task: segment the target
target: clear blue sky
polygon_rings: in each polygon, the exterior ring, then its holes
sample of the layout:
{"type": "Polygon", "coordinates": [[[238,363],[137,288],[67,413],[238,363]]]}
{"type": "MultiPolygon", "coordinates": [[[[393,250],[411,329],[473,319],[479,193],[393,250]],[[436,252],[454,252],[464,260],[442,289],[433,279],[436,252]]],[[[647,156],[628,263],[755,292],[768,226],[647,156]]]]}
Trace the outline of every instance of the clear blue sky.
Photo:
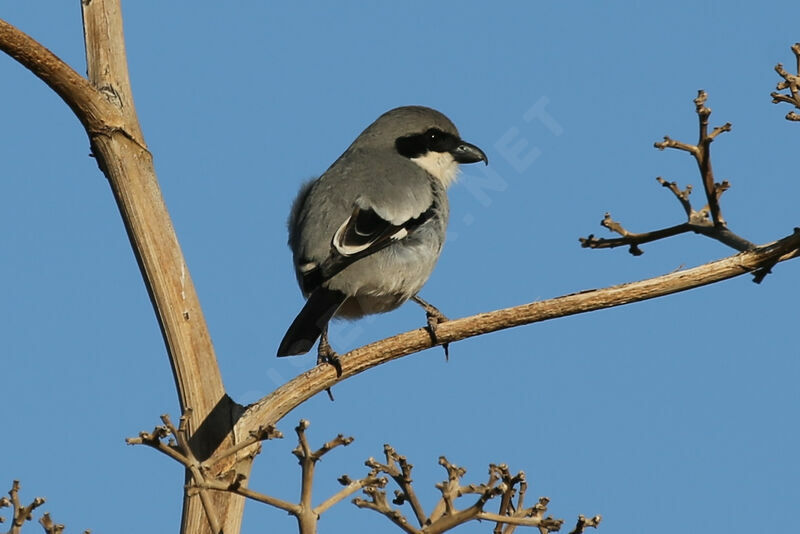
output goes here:
{"type": "MultiPolygon", "coordinates": [[[[485,149],[491,162],[487,172],[471,166],[452,190],[449,243],[423,294],[452,318],[664,273],[730,255],[721,244],[690,234],[646,246],[644,255],[580,249],[578,236],[608,234],[598,223],[607,210],[634,232],[681,222],[681,206],[654,181],[660,175],[700,190],[694,161],[685,154],[651,147],[663,135],[694,142],[697,128],[692,99],[700,88],[708,90],[713,124],[734,123],[713,145],[716,176],[733,184],[723,198],[723,211],[733,230],[758,243],[782,237],[800,224],[797,156],[800,126],[782,119],[789,107],[770,104],[775,62],[794,65],[789,46],[800,39],[800,7],[790,2],[770,9],[748,2],[483,3],[465,2],[354,3],[128,2],[124,6],[129,61],[137,108],[165,196],[206,313],[229,393],[237,402],[250,403],[313,364],[313,357],[277,360],[276,345],[303,302],[292,273],[284,226],[288,208],[300,182],[324,171],[358,133],[382,112],[397,105],[422,104],[440,109],[455,121],[464,137],[485,149]],[[528,143],[517,161],[502,148],[519,139],[528,143]],[[534,106],[546,110],[548,120],[526,119],[534,106]]],[[[577,514],[604,514],[603,532],[667,534],[680,530],[737,533],[784,531],[799,502],[797,293],[800,261],[780,264],[760,287],[745,277],[655,301],[515,329],[454,344],[448,364],[438,348],[385,365],[335,387],[336,403],[321,395],[295,410],[279,426],[290,438],[266,444],[250,485],[288,500],[296,498],[298,483],[291,430],[300,417],[311,420],[310,439],[318,445],[339,433],[356,436],[356,443],[325,458],[319,470],[317,503],[337,488],[335,477],[365,473],[362,461],[390,442],[416,466],[416,485],[429,509],[435,500],[441,454],[468,469],[467,482],[484,481],[488,462],[504,462],[529,474],[529,499],[551,496],[550,513],[572,525],[577,514]]],[[[157,424],[161,412],[179,416],[172,378],[157,324],[106,181],[91,158],[85,133],[67,107],[44,85],[5,56],[0,56],[0,303],[4,410],[0,457],[0,491],[21,478],[24,498],[47,496],[46,509],[71,532],[177,531],[184,471],[150,449],[126,447],[123,440],[157,424]]],[[[78,1],[3,2],[0,16],[37,38],[80,72],[85,71],[78,1]]],[[[408,304],[394,313],[334,328],[333,345],[341,351],[423,325],[421,310],[408,304]]],[[[344,503],[322,517],[319,532],[395,532],[386,519],[344,503]]],[[[294,532],[294,519],[261,505],[248,505],[243,532],[294,532]]],[[[490,526],[475,524],[460,532],[488,532],[490,526]]]]}

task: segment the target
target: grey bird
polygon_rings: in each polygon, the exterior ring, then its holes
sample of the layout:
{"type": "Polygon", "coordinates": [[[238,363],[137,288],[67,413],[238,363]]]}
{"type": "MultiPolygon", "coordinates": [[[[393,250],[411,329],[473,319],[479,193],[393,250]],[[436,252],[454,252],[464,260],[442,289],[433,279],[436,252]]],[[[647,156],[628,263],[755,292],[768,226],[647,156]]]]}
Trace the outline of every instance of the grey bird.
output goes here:
{"type": "Polygon", "coordinates": [[[488,162],[488,158],[480,148],[461,139],[457,128],[445,115],[433,109],[419,106],[406,106],[388,111],[366,128],[324,174],[302,186],[294,202],[288,222],[289,238],[298,283],[307,302],[287,331],[278,349],[278,357],[307,353],[321,336],[318,352],[320,361],[334,361],[336,357],[327,341],[327,324],[334,316],[351,319],[395,309],[411,298],[426,308],[431,328],[436,324],[430,320],[439,311],[416,296],[433,271],[444,243],[449,211],[446,190],[457,176],[460,163],[488,162]]]}

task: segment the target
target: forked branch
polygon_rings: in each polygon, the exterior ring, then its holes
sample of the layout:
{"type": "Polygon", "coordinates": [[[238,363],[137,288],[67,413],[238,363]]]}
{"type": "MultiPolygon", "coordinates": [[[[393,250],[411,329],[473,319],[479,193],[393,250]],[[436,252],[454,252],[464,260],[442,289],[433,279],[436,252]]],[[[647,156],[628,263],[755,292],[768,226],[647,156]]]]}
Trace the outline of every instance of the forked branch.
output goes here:
{"type": "MultiPolygon", "coordinates": [[[[775,71],[784,79],[776,85],[777,91],[771,93],[772,103],[787,103],[794,106],[796,109],[800,109],[800,43],[795,43],[791,48],[796,60],[796,72],[792,74],[786,71],[780,62],[775,67],[775,71]],[[778,92],[778,91],[788,90],[788,94],[778,92]]],[[[794,111],[790,111],[785,117],[788,121],[800,121],[800,114],[794,111]]]]}
{"type": "Polygon", "coordinates": [[[377,477],[369,475],[361,479],[354,481],[345,476],[339,479],[343,488],[316,507],[312,506],[312,490],[316,463],[325,455],[337,447],[349,445],[354,438],[339,435],[316,450],[311,449],[305,433],[309,423],[303,419],[295,429],[298,437],[298,446],[292,451],[300,463],[302,484],[300,503],[293,503],[246,487],[246,475],[237,471],[236,467],[218,475],[213,475],[213,467],[219,464],[222,459],[230,457],[248,448],[250,457],[257,455],[262,441],[283,437],[280,431],[269,425],[251,432],[249,438],[238,444],[223,450],[203,461],[197,459],[188,443],[187,414],[184,414],[178,427],[173,425],[168,415],[161,416],[163,425],[158,426],[151,432],[141,432],[137,438],[128,438],[126,442],[132,445],[143,444],[155,449],[183,465],[191,474],[191,479],[187,486],[187,492],[199,495],[213,533],[221,532],[221,524],[211,500],[211,492],[226,492],[250,499],[283,510],[297,518],[301,534],[310,534],[316,532],[316,525],[320,515],[337,503],[367,486],[381,484],[377,477]]]}
{"type": "Polygon", "coordinates": [[[705,194],[706,204],[698,210],[693,207],[690,198],[692,188],[689,184],[682,191],[676,182],[669,182],[661,177],[657,177],[658,182],[672,193],[678,201],[686,214],[686,221],[670,227],[641,233],[630,232],[606,213],[601,225],[620,235],[620,238],[597,238],[593,235],[579,239],[583,248],[611,248],[628,245],[630,253],[637,256],[643,253],[638,245],[688,232],[698,233],[717,240],[738,251],[753,250],[757,245],[731,231],[723,217],[720,204],[720,196],[731,187],[728,181],[715,182],[711,161],[710,148],[711,144],[721,133],[730,131],[731,126],[730,122],[714,128],[709,132],[709,118],[712,110],[706,106],[707,92],[700,90],[694,101],[699,123],[699,137],[696,144],[689,144],[665,136],[663,141],[653,144],[660,150],[670,148],[687,152],[694,157],[698,167],[705,194]]]}
{"type": "MultiPolygon", "coordinates": [[[[12,512],[10,529],[7,534],[18,534],[25,522],[32,520],[33,511],[40,506],[45,503],[45,498],[37,497],[27,505],[23,505],[19,496],[20,484],[18,480],[14,480],[11,488],[8,493],[10,497],[4,497],[0,498],[0,508],[10,507],[12,512]]],[[[4,522],[3,518],[0,518],[0,522],[4,522]]]]}
{"type": "MultiPolygon", "coordinates": [[[[10,24],[0,20],[0,48],[42,80],[60,96],[74,112],[87,132],[93,156],[107,179],[116,201],[155,311],[170,359],[182,411],[194,407],[188,425],[196,452],[200,458],[207,458],[218,448],[226,448],[236,441],[230,429],[238,407],[226,395],[208,330],[193,283],[160,191],[151,156],[148,150],[136,115],[127,67],[120,0],[92,0],[81,2],[87,58],[88,79],[81,76],[42,45],[10,24]]],[[[215,504],[225,522],[225,530],[230,533],[239,531],[243,501],[224,494],[215,504]]],[[[196,498],[190,498],[183,508],[182,528],[183,532],[201,532],[206,523],[203,507],[196,498]]],[[[220,465],[216,471],[224,471],[228,466],[220,465]]]]}
{"type": "MultiPolygon", "coordinates": [[[[378,512],[408,534],[433,534],[442,533],[471,521],[488,521],[496,523],[493,533],[498,534],[509,534],[519,526],[536,527],[543,534],[560,530],[563,520],[545,516],[549,499],[543,496],[531,507],[525,507],[524,502],[527,486],[524,473],[520,472],[512,475],[507,466],[490,464],[488,480],[480,484],[463,484],[462,479],[466,472],[464,468],[451,463],[442,455],[438,462],[446,470],[447,479],[436,485],[442,496],[429,515],[425,513],[414,492],[411,477],[411,465],[389,445],[384,445],[385,464],[370,458],[365,463],[370,469],[370,477],[382,473],[389,476],[398,486],[391,503],[383,486],[369,486],[363,491],[367,498],[357,498],[352,501],[359,507],[378,512]],[[408,519],[401,509],[404,504],[408,504],[414,517],[416,526],[408,519]],[[497,504],[496,513],[485,510],[488,503],[494,500],[497,504]],[[474,496],[462,509],[457,501],[468,496],[474,496]]],[[[589,520],[580,515],[574,533],[582,532],[588,526],[597,527],[602,517],[596,516],[589,520]]]]}
{"type": "MultiPolygon", "coordinates": [[[[41,525],[44,530],[46,534],[63,534],[65,528],[64,524],[56,523],[51,518],[49,513],[45,513],[39,520],[39,524],[41,525]]],[[[91,534],[91,530],[85,530],[82,534],[91,534]]]]}
{"type": "MultiPolygon", "coordinates": [[[[386,479],[373,472],[359,481],[341,480],[346,487],[314,509],[310,503],[314,463],[329,450],[348,443],[339,437],[313,452],[304,440],[305,425],[298,426],[298,455],[303,473],[303,489],[299,505],[249,490],[244,484],[253,455],[257,454],[262,440],[275,437],[272,425],[306,399],[341,380],[392,359],[487,332],[666,295],[754,271],[764,274],[777,262],[797,256],[800,233],[760,248],[728,231],[718,203],[726,182],[715,184],[709,158],[709,144],[731,125],[708,130],[709,111],[702,92],[695,101],[700,122],[700,138],[696,146],[665,138],[658,148],[674,148],[692,153],[700,169],[708,205],[694,214],[687,198],[679,198],[690,220],[666,233],[691,230],[715,238],[746,253],[664,277],[515,307],[444,323],[437,328],[435,343],[422,328],[356,350],[342,358],[342,370],[338,375],[328,366],[319,366],[283,386],[240,415],[238,408],[226,395],[199,302],[159,190],[151,159],[136,118],[126,66],[119,0],[82,1],[89,80],[77,74],[43,46],[5,22],[0,21],[0,47],[54,89],[74,111],[87,131],[94,156],[111,185],[163,332],[185,414],[177,428],[165,417],[163,425],[128,442],[148,444],[186,466],[191,481],[186,494],[191,497],[184,508],[183,531],[199,532],[204,512],[215,532],[236,530],[241,513],[240,500],[226,498],[232,494],[258,500],[285,510],[299,518],[302,532],[312,532],[318,515],[338,501],[362,488],[386,502],[380,491],[386,479]],[[232,467],[220,470],[227,461],[232,467]],[[225,498],[213,502],[223,492],[225,498]]],[[[521,500],[513,507],[508,487],[516,488],[518,497],[524,494],[524,477],[505,482],[501,472],[491,472],[487,484],[463,486],[459,480],[463,473],[443,460],[449,479],[441,484],[441,504],[424,520],[437,523],[440,533],[465,517],[491,520],[509,527],[534,518],[547,528],[546,502],[539,502],[526,517],[511,517],[523,508],[521,500]],[[479,495],[473,505],[459,510],[455,501],[466,493],[479,495]],[[501,496],[499,511],[494,515],[482,510],[487,501],[501,496]]],[[[777,100],[797,104],[797,77],[781,71],[783,89],[790,91],[777,100]]],[[[627,234],[628,246],[654,239],[652,235],[627,233],[621,225],[609,221],[627,234]]],[[[411,507],[417,520],[425,515],[418,503],[411,507]]],[[[579,520],[576,533],[591,525],[592,520],[579,520]]],[[[409,488],[402,490],[404,502],[412,502],[409,488]]]]}
{"type": "MultiPolygon", "coordinates": [[[[19,534],[26,522],[32,521],[34,511],[45,503],[45,499],[41,497],[36,497],[28,505],[23,505],[19,496],[20,482],[14,479],[11,489],[8,493],[10,497],[4,497],[0,498],[0,508],[11,508],[11,523],[7,534],[19,534]]],[[[65,528],[63,524],[58,524],[53,521],[47,512],[39,519],[39,523],[47,534],[62,534],[65,528]]],[[[0,516],[0,523],[5,522],[5,518],[0,516]]],[[[90,530],[86,530],[83,534],[90,534],[90,530]]]]}

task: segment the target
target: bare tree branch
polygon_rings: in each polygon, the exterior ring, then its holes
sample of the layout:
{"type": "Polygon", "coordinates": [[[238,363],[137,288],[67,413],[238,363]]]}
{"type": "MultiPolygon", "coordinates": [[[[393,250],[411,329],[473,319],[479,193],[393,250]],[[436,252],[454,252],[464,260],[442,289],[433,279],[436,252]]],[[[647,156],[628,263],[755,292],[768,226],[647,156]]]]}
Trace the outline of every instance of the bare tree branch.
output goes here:
{"type": "Polygon", "coordinates": [[[141,432],[137,438],[127,438],[126,443],[130,445],[144,444],[153,448],[182,464],[190,474],[190,478],[187,482],[187,493],[199,496],[209,524],[213,532],[223,532],[216,507],[209,490],[250,498],[284,509],[291,513],[299,513],[299,506],[247,489],[242,483],[246,479],[246,475],[236,472],[235,468],[220,474],[213,474],[215,465],[219,463],[221,458],[226,458],[250,447],[249,455],[254,456],[260,450],[254,447],[264,440],[283,438],[282,434],[272,426],[261,427],[251,433],[250,438],[242,442],[222,451],[205,461],[198,461],[189,443],[188,420],[191,414],[185,414],[181,417],[179,425],[176,429],[168,414],[161,415],[163,425],[157,427],[151,432],[141,432]]]}
{"type": "MultiPolygon", "coordinates": [[[[50,517],[49,513],[45,513],[39,520],[39,523],[43,528],[46,534],[63,534],[65,527],[63,524],[59,524],[54,522],[50,517]]],[[[82,534],[91,534],[91,530],[85,530],[82,534]]]]}
{"type": "Polygon", "coordinates": [[[27,505],[22,504],[19,497],[20,484],[18,480],[14,480],[11,488],[9,492],[9,497],[4,497],[0,498],[0,508],[9,507],[12,509],[11,525],[8,534],[19,534],[26,521],[31,521],[33,511],[40,506],[45,503],[45,498],[37,497],[27,505]]]}
{"type": "Polygon", "coordinates": [[[622,236],[621,238],[596,238],[591,234],[585,238],[580,238],[581,246],[585,248],[615,248],[621,246],[628,246],[630,254],[638,256],[644,253],[638,246],[638,245],[670,237],[692,231],[692,227],[691,223],[683,223],[675,226],[643,233],[634,233],[629,231],[611,217],[610,213],[606,213],[600,224],[612,231],[622,236]]]}
{"type": "Polygon", "coordinates": [[[666,136],[663,142],[658,142],[653,145],[661,150],[665,148],[673,148],[689,152],[695,159],[698,165],[710,210],[712,225],[717,226],[724,226],[725,222],[721,214],[717,196],[715,192],[715,184],[710,155],[710,144],[720,133],[730,131],[731,127],[730,123],[717,127],[709,134],[708,128],[711,109],[706,107],[707,93],[700,89],[694,101],[699,121],[699,138],[696,145],[689,145],[675,141],[666,136]]]}
{"type": "Polygon", "coordinates": [[[241,475],[237,475],[233,481],[229,482],[207,479],[200,483],[205,488],[215,490],[222,492],[228,492],[281,509],[293,515],[300,514],[299,506],[284,500],[262,493],[253,490],[240,484],[244,479],[241,475]]]}
{"type": "Polygon", "coordinates": [[[319,516],[334,505],[348,497],[354,493],[367,487],[384,487],[387,482],[387,478],[377,477],[372,473],[360,479],[353,481],[345,474],[337,480],[345,487],[324,501],[314,508],[314,513],[319,516]]]}
{"type": "Polygon", "coordinates": [[[353,503],[360,508],[370,509],[375,511],[386,517],[402,530],[409,534],[421,534],[423,531],[412,526],[404,516],[399,511],[392,508],[389,504],[387,498],[386,493],[377,487],[372,486],[364,489],[363,493],[369,497],[369,500],[358,498],[353,499],[353,503]]]}
{"type": "Polygon", "coordinates": [[[587,518],[580,514],[576,526],[569,534],[582,534],[586,528],[597,528],[601,520],[601,516],[597,515],[591,518],[587,518]]]}
{"type": "Polygon", "coordinates": [[[370,458],[364,463],[375,472],[382,472],[390,476],[398,486],[399,490],[395,494],[394,504],[401,505],[408,501],[420,527],[424,526],[428,520],[423,508],[413,488],[412,483],[411,472],[414,466],[408,462],[405,456],[399,455],[390,444],[384,444],[384,454],[386,458],[386,464],[377,462],[374,458],[370,458]]]}
{"type": "MultiPolygon", "coordinates": [[[[791,74],[784,69],[782,64],[778,63],[775,67],[775,71],[784,79],[776,85],[776,89],[780,91],[788,89],[790,94],[783,94],[777,91],[771,93],[772,103],[787,103],[794,106],[795,108],[800,109],[800,43],[796,43],[790,47],[796,58],[796,74],[791,74]]],[[[790,111],[785,117],[788,121],[800,121],[800,115],[794,111],[790,111]]]]}
{"type": "Polygon", "coordinates": [[[44,82],[59,95],[72,110],[90,135],[106,132],[122,131],[124,127],[122,116],[118,109],[108,102],[94,86],[46,48],[29,36],[4,20],[0,20],[0,49],[16,60],[44,82]]]}
{"type": "Polygon", "coordinates": [[[197,460],[188,442],[189,436],[186,422],[190,415],[185,413],[178,428],[173,425],[168,415],[161,415],[163,425],[158,426],[151,432],[141,432],[137,438],[127,438],[126,443],[133,445],[143,444],[153,448],[182,464],[191,475],[187,483],[187,493],[199,496],[209,523],[213,532],[223,532],[210,492],[230,494],[254,500],[283,510],[296,517],[302,534],[315,534],[319,516],[332,506],[355,492],[368,486],[385,485],[385,479],[381,480],[372,473],[361,479],[353,481],[346,475],[338,479],[345,487],[317,506],[312,506],[312,490],[316,463],[325,455],[337,447],[350,445],[354,438],[339,435],[315,450],[310,448],[305,432],[309,425],[308,421],[302,419],[295,429],[298,437],[298,445],[292,452],[298,458],[301,468],[302,484],[300,502],[296,504],[247,488],[244,484],[246,475],[237,471],[236,466],[226,472],[215,474],[213,466],[219,463],[221,457],[228,457],[248,447],[252,456],[258,452],[254,446],[262,441],[284,437],[272,426],[261,427],[251,433],[250,438],[203,461],[197,460]]]}
{"type": "MultiPolygon", "coordinates": [[[[83,16],[89,80],[83,78],[39,43],[6,22],[0,21],[0,48],[36,75],[65,100],[86,129],[94,157],[109,181],[155,310],[173,370],[182,412],[191,405],[191,419],[187,422],[191,435],[190,442],[198,458],[206,459],[220,446],[227,448],[234,444],[233,423],[241,408],[226,395],[211,341],[198,298],[160,191],[153,164],[136,116],[128,74],[119,0],[94,0],[81,2],[83,16]]],[[[216,495],[216,505],[225,519],[224,530],[229,533],[239,532],[244,500],[226,493],[216,495]]],[[[204,510],[198,499],[186,496],[182,523],[183,532],[200,532],[207,527],[204,510]]],[[[249,472],[250,465],[228,458],[214,469],[222,473],[236,463],[241,472],[249,472]]]]}
{"type": "MultiPolygon", "coordinates": [[[[20,485],[19,481],[14,480],[8,497],[4,497],[0,498],[0,508],[8,507],[12,507],[12,519],[11,526],[6,534],[19,534],[27,521],[32,521],[33,517],[33,511],[45,503],[45,499],[37,496],[30,504],[23,506],[20,501],[19,496],[20,485]]],[[[53,521],[48,513],[44,513],[38,522],[43,528],[46,534],[62,534],[65,528],[64,524],[58,524],[53,521]]],[[[83,534],[91,534],[89,530],[85,530],[83,534]]],[[[0,517],[0,524],[5,521],[3,517],[0,517]]]]}
{"type": "MultiPolygon", "coordinates": [[[[800,230],[778,241],[691,269],[682,270],[646,280],[577,293],[449,321],[437,326],[437,339],[439,344],[456,342],[463,339],[518,326],[655,298],[699,287],[762,269],[797,256],[800,245],[800,230]]],[[[340,377],[330,365],[319,365],[296,377],[249,407],[236,424],[238,433],[266,424],[275,424],[292,409],[310,397],[339,382],[380,364],[430,348],[434,345],[426,329],[420,328],[358,348],[339,358],[343,369],[340,377]]]]}
{"type": "MultiPolygon", "coordinates": [[[[511,474],[504,464],[489,466],[489,477],[486,483],[465,485],[460,481],[466,473],[465,469],[449,462],[444,456],[440,457],[439,462],[447,471],[447,479],[435,485],[443,495],[428,518],[418,505],[411,507],[421,527],[414,527],[400,510],[390,505],[394,504],[400,506],[410,501],[403,496],[413,493],[410,480],[403,476],[397,467],[399,455],[387,445],[384,451],[387,457],[387,464],[382,464],[372,459],[367,460],[366,465],[371,468],[370,477],[383,472],[392,477],[401,489],[395,493],[401,496],[390,503],[382,485],[366,487],[363,492],[368,498],[357,498],[352,501],[356,506],[376,511],[409,534],[435,534],[442,533],[474,520],[483,520],[497,522],[493,532],[497,534],[510,534],[518,526],[537,527],[542,534],[560,530],[564,520],[544,516],[550,499],[541,497],[536,504],[528,509],[523,507],[524,495],[527,489],[524,473],[511,474]],[[478,496],[469,507],[459,509],[456,501],[470,495],[478,496]],[[497,513],[484,510],[487,503],[500,496],[497,513]],[[512,501],[516,494],[518,498],[515,506],[512,501]]],[[[597,526],[600,521],[600,515],[588,521],[583,516],[579,516],[578,524],[581,529],[587,526],[597,526]]]]}
{"type": "Polygon", "coordinates": [[[309,425],[309,421],[301,419],[298,425],[295,429],[298,437],[298,445],[292,452],[298,459],[302,472],[301,496],[298,511],[295,515],[298,520],[301,534],[310,534],[316,532],[316,526],[319,516],[319,510],[314,508],[312,502],[314,476],[316,463],[326,454],[337,447],[349,445],[353,441],[353,437],[345,437],[341,434],[315,451],[311,451],[305,432],[309,425]]]}
{"type": "MultiPolygon", "coordinates": [[[[381,488],[386,481],[373,472],[357,482],[344,479],[346,487],[315,508],[310,505],[314,466],[321,456],[352,438],[338,437],[313,452],[305,439],[303,421],[298,428],[299,456],[304,484],[298,506],[248,489],[244,484],[261,441],[275,436],[271,426],[300,403],[337,382],[385,362],[429,348],[497,330],[662,296],[754,271],[759,282],[775,263],[798,256],[800,232],[760,248],[727,230],[718,199],[728,185],[714,183],[709,150],[712,140],[730,128],[730,123],[707,131],[710,113],[702,90],[694,100],[701,127],[696,146],[666,138],[655,146],[686,151],[695,158],[702,177],[708,205],[696,212],[688,201],[688,188],[682,193],[675,184],[666,185],[680,201],[690,221],[663,231],[662,237],[690,230],[707,235],[745,252],[703,266],[644,281],[580,293],[437,324],[435,340],[422,328],[357,349],[342,358],[341,377],[326,365],[314,367],[244,411],[226,395],[203,314],[156,180],[152,160],[137,119],[128,74],[119,0],[87,0],[82,3],[89,80],[85,79],[36,41],[5,22],[0,20],[0,48],[33,72],[65,100],[87,131],[94,156],[111,185],[155,310],[169,354],[184,415],[177,429],[165,416],[163,426],[128,441],[152,446],[186,466],[187,483],[182,528],[185,533],[206,531],[238,533],[245,497],[274,505],[298,516],[302,532],[314,532],[318,514],[360,488],[373,498],[367,505],[378,507],[407,532],[420,532],[392,511],[381,488]],[[176,443],[162,443],[170,435],[176,443]]],[[[555,520],[543,517],[547,499],[528,509],[523,509],[524,477],[507,479],[501,468],[493,469],[487,484],[461,486],[462,471],[443,460],[449,479],[441,484],[441,503],[424,522],[422,506],[414,502],[410,476],[398,458],[401,493],[395,501],[410,502],[417,521],[427,523],[422,532],[442,532],[468,519],[486,519],[510,526],[523,524],[557,531],[555,520]],[[457,511],[454,500],[465,494],[479,495],[473,506],[457,511]],[[485,502],[501,495],[498,515],[483,511],[485,502]],[[439,530],[426,529],[431,520],[439,530]],[[518,504],[511,505],[516,492],[518,504]]],[[[797,105],[797,76],[775,68],[784,79],[778,89],[789,89],[790,95],[772,94],[775,100],[797,105]]],[[[633,235],[609,217],[607,226],[621,234],[633,250],[636,244],[657,238],[658,231],[633,235]]],[[[18,501],[16,484],[9,504],[27,520],[35,506],[22,507],[18,501]]],[[[600,517],[579,521],[575,533],[596,524],[600,517]]],[[[800,43],[793,47],[800,72],[800,43]]]]}
{"type": "MultiPolygon", "coordinates": [[[[46,513],[40,518],[39,522],[47,534],[62,534],[65,527],[63,524],[58,524],[53,521],[48,513],[46,513]]],[[[85,534],[90,531],[85,531],[85,534]]]]}
{"type": "Polygon", "coordinates": [[[698,211],[693,208],[689,198],[693,188],[689,185],[681,191],[676,182],[669,182],[658,176],[658,182],[673,193],[686,213],[687,221],[681,224],[662,229],[641,233],[631,233],[606,213],[601,225],[623,237],[617,238],[597,238],[593,235],[579,239],[583,248],[613,248],[627,245],[631,254],[637,256],[643,253],[638,245],[688,232],[698,233],[717,240],[738,251],[752,250],[756,245],[731,231],[722,216],[719,200],[721,196],[730,186],[729,182],[715,183],[710,154],[710,144],[718,135],[731,129],[730,122],[715,128],[709,133],[708,127],[711,110],[705,106],[707,95],[702,89],[694,100],[696,112],[699,120],[699,139],[696,145],[680,142],[665,136],[664,141],[653,144],[659,149],[671,148],[687,152],[693,156],[697,163],[706,195],[706,205],[698,211]]]}

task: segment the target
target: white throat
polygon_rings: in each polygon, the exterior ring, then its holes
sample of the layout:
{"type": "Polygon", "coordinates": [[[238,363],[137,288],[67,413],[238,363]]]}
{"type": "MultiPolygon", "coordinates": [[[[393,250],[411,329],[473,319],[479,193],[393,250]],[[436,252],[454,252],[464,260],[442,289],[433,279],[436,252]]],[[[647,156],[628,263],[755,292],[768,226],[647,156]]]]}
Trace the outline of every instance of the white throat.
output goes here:
{"type": "Polygon", "coordinates": [[[442,183],[446,189],[455,181],[459,172],[459,165],[450,153],[430,151],[424,155],[416,158],[411,158],[411,160],[424,169],[442,183]]]}

